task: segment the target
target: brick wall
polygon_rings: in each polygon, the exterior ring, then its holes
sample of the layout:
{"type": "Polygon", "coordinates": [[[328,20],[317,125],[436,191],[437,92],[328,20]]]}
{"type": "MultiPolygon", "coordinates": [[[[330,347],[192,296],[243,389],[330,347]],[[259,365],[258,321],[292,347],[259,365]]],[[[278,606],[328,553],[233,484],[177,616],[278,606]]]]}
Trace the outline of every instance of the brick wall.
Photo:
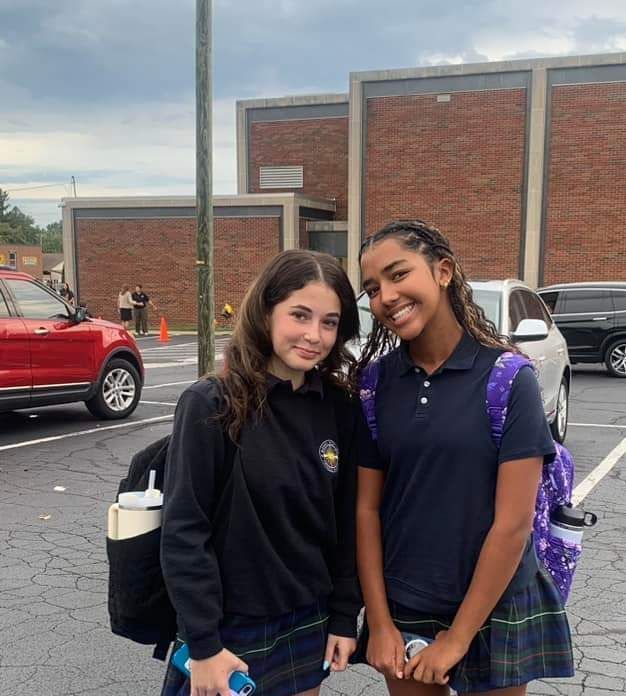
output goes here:
{"type": "Polygon", "coordinates": [[[552,91],[548,173],[548,201],[546,221],[544,284],[593,280],[625,280],[626,272],[626,83],[556,86],[552,91]]]}
{"type": "MultiPolygon", "coordinates": [[[[133,288],[139,282],[158,308],[158,313],[150,309],[152,329],[157,329],[158,316],[165,315],[171,328],[196,327],[196,218],[169,218],[165,219],[115,220],[78,219],[76,227],[80,300],[87,303],[92,315],[117,320],[117,295],[122,285],[127,284],[133,288]]],[[[214,222],[215,248],[215,296],[216,314],[227,301],[237,310],[247,287],[268,260],[280,250],[279,218],[216,218],[214,222]]],[[[230,323],[219,320],[223,326],[230,323]]]]}
{"type": "Polygon", "coordinates": [[[300,216],[299,221],[299,238],[298,245],[300,249],[309,249],[309,235],[307,225],[308,220],[300,216]]]}
{"type": "MultiPolygon", "coordinates": [[[[344,117],[252,123],[249,146],[250,170],[249,193],[259,193],[259,171],[261,166],[303,166],[304,180],[304,188],[296,191],[311,196],[337,199],[336,220],[347,220],[348,152],[348,118],[344,117]]],[[[280,192],[284,190],[279,189],[268,189],[263,192],[280,192]]],[[[283,189],[288,192],[295,189],[283,189]]]]}
{"type": "Polygon", "coordinates": [[[434,94],[413,96],[372,98],[367,101],[367,138],[365,158],[365,230],[369,235],[396,217],[418,217],[433,223],[448,235],[469,276],[475,278],[518,277],[520,238],[522,226],[522,188],[524,165],[526,109],[526,92],[522,89],[478,92],[452,93],[450,102],[438,103],[434,94]]]}
{"type": "Polygon", "coordinates": [[[43,279],[43,255],[40,246],[14,244],[0,245],[0,265],[9,265],[10,257],[11,252],[16,254],[16,265],[15,270],[29,274],[39,280],[43,279]]]}

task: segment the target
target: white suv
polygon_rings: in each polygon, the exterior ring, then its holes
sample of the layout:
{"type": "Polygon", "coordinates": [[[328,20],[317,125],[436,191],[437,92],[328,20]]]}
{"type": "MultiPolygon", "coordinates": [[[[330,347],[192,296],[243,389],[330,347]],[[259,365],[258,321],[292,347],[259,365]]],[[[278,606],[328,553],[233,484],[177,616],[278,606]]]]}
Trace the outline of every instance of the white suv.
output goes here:
{"type": "MultiPolygon", "coordinates": [[[[546,306],[540,298],[529,286],[518,280],[507,279],[487,282],[471,282],[474,299],[484,310],[486,315],[495,325],[498,331],[517,344],[522,352],[531,359],[536,368],[544,402],[544,410],[555,440],[563,443],[567,430],[569,398],[571,379],[571,370],[566,341],[553,321],[546,306]]],[[[359,314],[361,322],[361,338],[354,352],[359,353],[372,327],[372,317],[367,296],[364,292],[358,297],[359,314]]]]}

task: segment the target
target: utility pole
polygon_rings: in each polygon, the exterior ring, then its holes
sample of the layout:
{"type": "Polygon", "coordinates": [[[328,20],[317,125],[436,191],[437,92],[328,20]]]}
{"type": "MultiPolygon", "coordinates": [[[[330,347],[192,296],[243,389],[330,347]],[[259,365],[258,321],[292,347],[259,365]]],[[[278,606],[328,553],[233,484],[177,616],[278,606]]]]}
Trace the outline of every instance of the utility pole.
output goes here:
{"type": "Polygon", "coordinates": [[[76,185],[76,181],[75,176],[72,176],[71,178],[71,182],[73,187],[73,191],[74,197],[77,197],[76,185]]]}
{"type": "Polygon", "coordinates": [[[214,330],[213,224],[212,187],[212,0],[196,0],[196,199],[197,221],[198,339],[198,375],[200,376],[214,369],[215,341],[214,330]]]}

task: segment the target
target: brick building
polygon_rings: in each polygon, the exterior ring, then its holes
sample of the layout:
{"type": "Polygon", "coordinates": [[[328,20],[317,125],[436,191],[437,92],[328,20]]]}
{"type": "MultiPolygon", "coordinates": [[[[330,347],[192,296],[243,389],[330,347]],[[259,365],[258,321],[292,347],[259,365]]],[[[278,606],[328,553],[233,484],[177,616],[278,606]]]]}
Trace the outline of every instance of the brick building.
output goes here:
{"type": "MultiPolygon", "coordinates": [[[[197,312],[196,239],[196,210],[194,197],[132,197],[126,198],[65,199],[63,205],[64,251],[70,262],[66,267],[66,280],[93,315],[113,320],[117,318],[117,295],[123,285],[141,284],[159,310],[174,328],[195,328],[197,312]]],[[[227,302],[238,307],[247,287],[267,261],[283,248],[298,247],[300,231],[306,220],[329,220],[335,213],[335,203],[292,193],[273,195],[215,196],[214,203],[215,306],[219,309],[227,302]]]]}
{"type": "MultiPolygon", "coordinates": [[[[521,277],[533,286],[566,281],[626,279],[626,53],[616,54],[456,65],[350,74],[350,94],[298,96],[237,102],[237,147],[238,195],[215,199],[216,277],[216,306],[226,301],[237,306],[248,283],[272,255],[283,248],[306,247],[330,252],[345,263],[355,287],[359,285],[358,250],[362,240],[394,217],[419,217],[437,224],[450,238],[471,278],[521,277]]],[[[141,282],[167,316],[181,326],[195,323],[195,214],[193,198],[67,199],[63,208],[67,279],[95,312],[112,317],[119,284],[141,282]]]]}
{"type": "Polygon", "coordinates": [[[327,248],[347,248],[348,268],[355,286],[359,278],[357,258],[360,241],[394,217],[419,217],[433,222],[448,235],[472,278],[521,277],[533,286],[562,281],[626,279],[626,53],[443,66],[350,74],[350,94],[239,101],[238,106],[238,191],[242,193],[261,190],[273,168],[287,168],[298,188],[289,189],[331,197],[338,202],[334,225],[312,223],[316,242],[327,248]],[[347,182],[344,136],[347,131],[347,182]]]}
{"type": "Polygon", "coordinates": [[[43,279],[43,254],[40,246],[16,244],[0,244],[0,265],[6,265],[18,271],[27,273],[39,279],[43,279]]]}

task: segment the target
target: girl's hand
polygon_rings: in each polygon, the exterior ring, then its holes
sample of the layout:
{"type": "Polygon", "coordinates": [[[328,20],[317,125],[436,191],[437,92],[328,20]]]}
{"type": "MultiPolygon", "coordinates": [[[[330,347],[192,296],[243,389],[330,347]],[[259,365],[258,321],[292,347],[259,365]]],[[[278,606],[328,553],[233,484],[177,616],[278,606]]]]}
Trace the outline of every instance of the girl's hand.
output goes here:
{"type": "Polygon", "coordinates": [[[469,645],[460,640],[450,631],[442,631],[437,634],[435,641],[421,651],[404,666],[404,677],[408,679],[412,676],[414,680],[426,684],[437,684],[446,685],[449,679],[448,672],[462,659],[467,652],[469,645]]]}
{"type": "Polygon", "coordinates": [[[324,669],[330,668],[330,672],[343,671],[346,669],[349,657],[353,654],[356,648],[356,639],[329,634],[326,647],[324,663],[324,669]]]}
{"type": "Polygon", "coordinates": [[[228,682],[233,671],[248,672],[248,666],[241,660],[228,650],[222,649],[219,653],[209,658],[201,660],[191,660],[191,687],[190,696],[230,696],[230,690],[228,682]]]}
{"type": "Polygon", "coordinates": [[[402,679],[404,675],[403,671],[405,663],[405,644],[400,632],[391,621],[388,625],[375,628],[370,627],[370,635],[367,648],[366,659],[370,665],[390,679],[402,679]]]}

